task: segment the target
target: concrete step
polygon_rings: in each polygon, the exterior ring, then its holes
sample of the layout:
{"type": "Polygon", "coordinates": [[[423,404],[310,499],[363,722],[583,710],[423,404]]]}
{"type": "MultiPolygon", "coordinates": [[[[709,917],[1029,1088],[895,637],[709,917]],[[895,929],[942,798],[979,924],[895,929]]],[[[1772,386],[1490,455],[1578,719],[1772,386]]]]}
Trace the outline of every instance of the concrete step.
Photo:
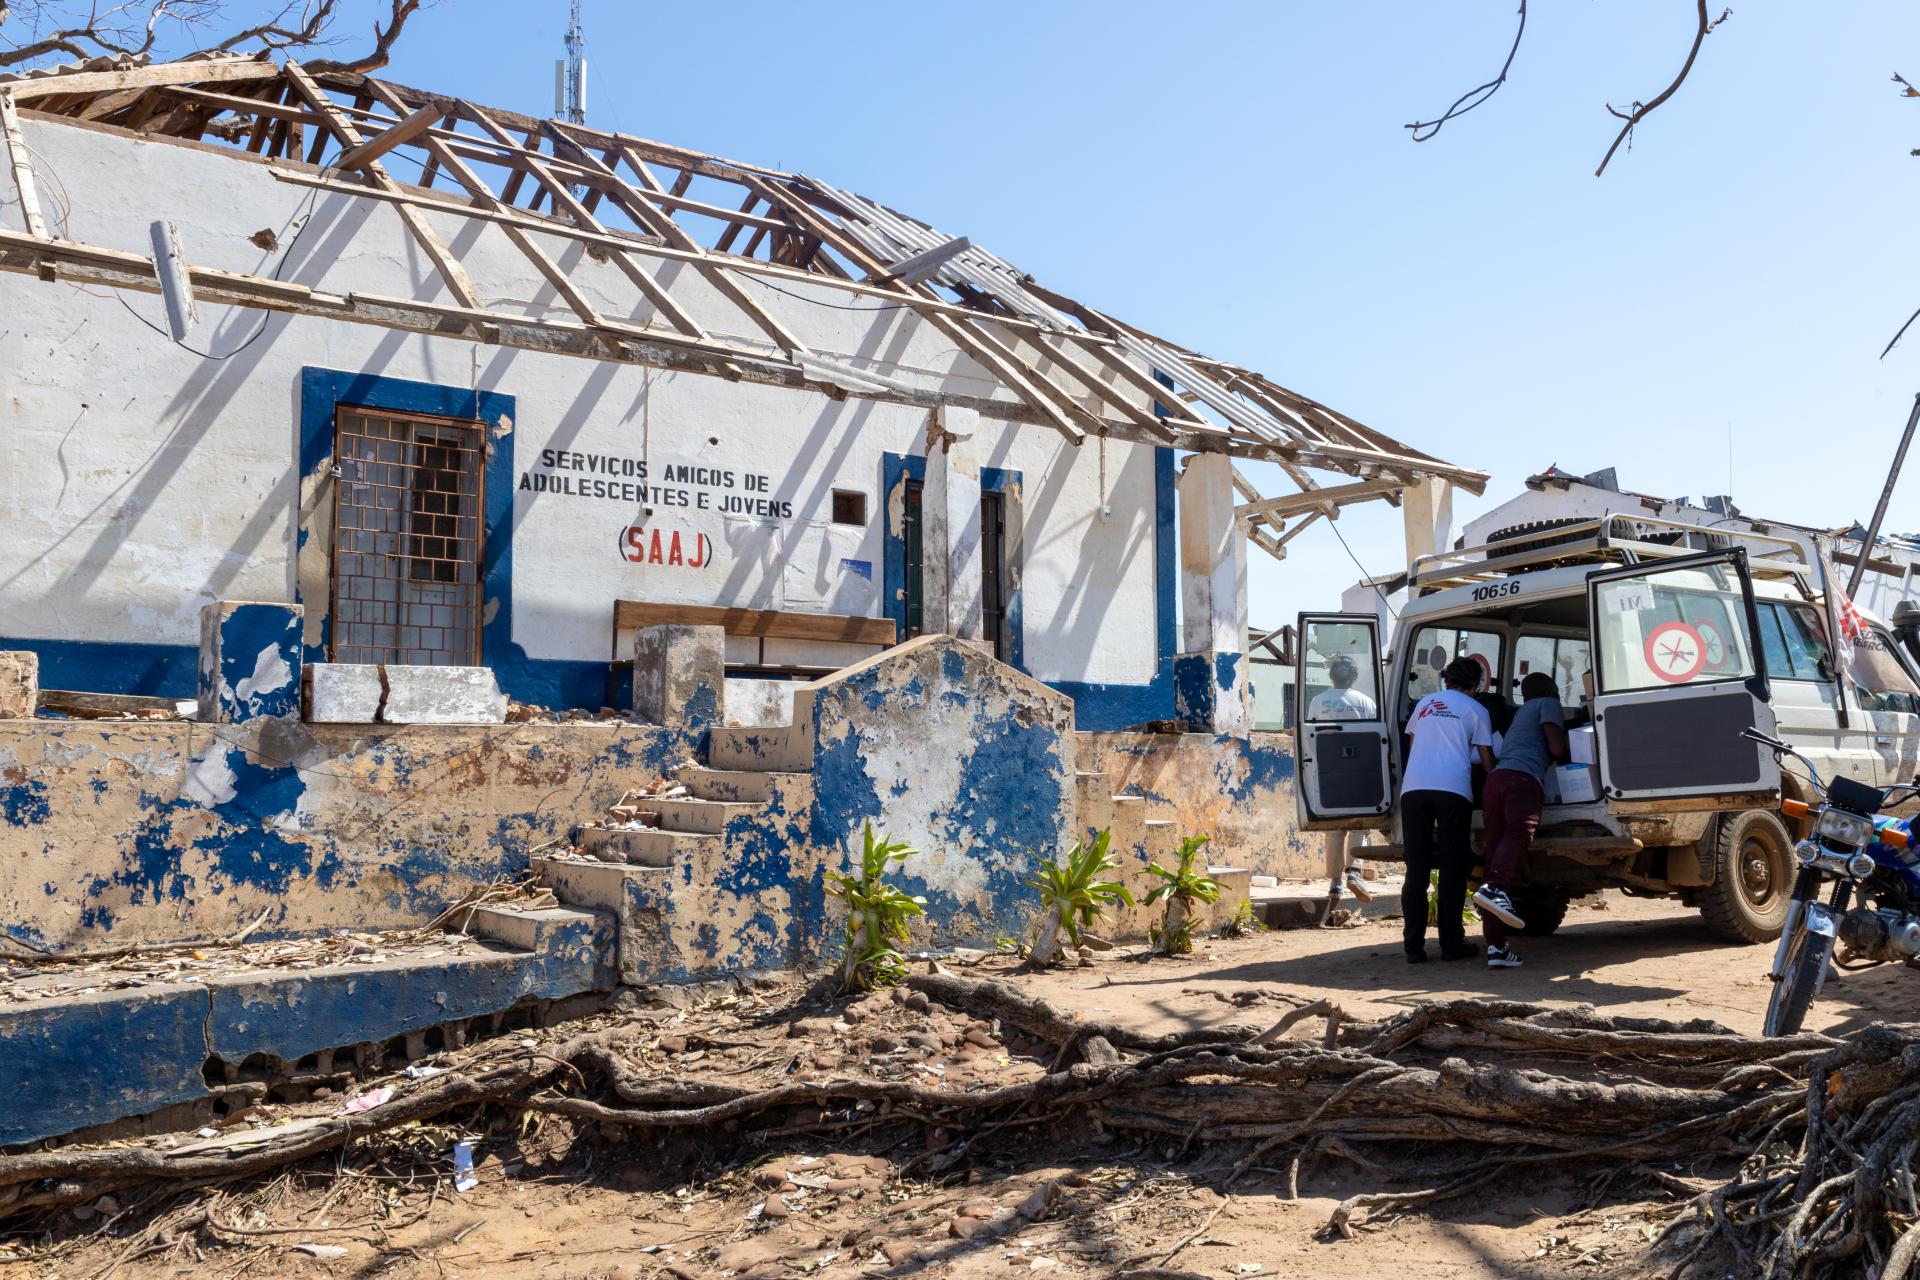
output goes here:
{"type": "Polygon", "coordinates": [[[654,866],[588,861],[580,859],[535,857],[531,864],[542,882],[567,906],[624,912],[630,899],[629,886],[637,883],[648,889],[664,886],[670,873],[664,863],[654,866]]]}
{"type": "Polygon", "coordinates": [[[766,808],[763,804],[731,802],[703,799],[673,799],[652,801],[652,806],[659,814],[660,827],[666,832],[718,835],[724,832],[729,822],[737,818],[760,813],[766,808]]]}
{"type": "Polygon", "coordinates": [[[32,1142],[179,1106],[200,1106],[215,1096],[208,1069],[232,1074],[264,1061],[281,1063],[287,1075],[309,1056],[351,1058],[355,1046],[381,1046],[442,1027],[452,1043],[467,1033],[462,1020],[484,1021],[529,1001],[561,1001],[613,989],[616,979],[614,922],[600,912],[482,908],[473,912],[475,936],[440,935],[392,946],[381,956],[303,969],[237,968],[194,982],[152,982],[152,975],[128,969],[138,986],[102,990],[118,978],[109,965],[81,990],[54,988],[49,974],[34,991],[19,983],[0,1009],[0,1097],[0,1146],[32,1142]],[[516,935],[504,944],[482,930],[516,935]]]}
{"type": "MultiPolygon", "coordinates": [[[[1271,928],[1311,927],[1317,924],[1328,897],[1327,882],[1322,879],[1253,886],[1248,891],[1255,915],[1271,928]]],[[[1405,877],[1369,875],[1367,879],[1375,895],[1372,901],[1364,903],[1343,891],[1337,906],[1364,919],[1397,918],[1401,912],[1399,898],[1405,877]]]]}
{"type": "Polygon", "coordinates": [[[1142,822],[1142,854],[1147,860],[1172,867],[1176,860],[1175,856],[1180,838],[1174,821],[1165,819],[1147,819],[1142,822]]]}
{"type": "Polygon", "coordinates": [[[680,770],[678,780],[685,784],[693,796],[697,799],[747,804],[766,804],[772,800],[777,789],[790,788],[809,778],[809,774],[716,769],[699,767],[680,770]]]}
{"type": "Polygon", "coordinates": [[[1102,773],[1082,771],[1075,774],[1076,812],[1080,825],[1096,829],[1104,825],[1106,816],[1110,809],[1111,788],[1102,773]]]}
{"type": "Polygon", "coordinates": [[[469,936],[495,941],[520,951],[545,952],[568,943],[569,935],[577,936],[583,931],[590,932],[601,917],[594,912],[565,907],[523,909],[506,906],[482,906],[467,916],[458,917],[450,923],[469,936]]]}
{"type": "Polygon", "coordinates": [[[1243,903],[1249,900],[1251,873],[1250,868],[1225,866],[1208,866],[1206,874],[1220,885],[1220,897],[1207,909],[1210,923],[1223,927],[1234,919],[1243,903]]]}
{"type": "Polygon", "coordinates": [[[805,772],[811,770],[811,743],[792,726],[776,727],[719,726],[710,730],[708,764],[713,769],[755,772],[805,772]]]}
{"type": "Polygon", "coordinates": [[[669,866],[675,849],[675,841],[669,838],[670,834],[655,828],[615,828],[587,827],[578,831],[576,843],[580,853],[603,863],[658,868],[669,866]]]}
{"type": "Polygon", "coordinates": [[[1111,832],[1110,847],[1115,854],[1123,859],[1132,859],[1141,856],[1145,841],[1145,818],[1147,803],[1145,797],[1128,795],[1112,795],[1109,802],[1111,807],[1104,826],[1111,832]]]}

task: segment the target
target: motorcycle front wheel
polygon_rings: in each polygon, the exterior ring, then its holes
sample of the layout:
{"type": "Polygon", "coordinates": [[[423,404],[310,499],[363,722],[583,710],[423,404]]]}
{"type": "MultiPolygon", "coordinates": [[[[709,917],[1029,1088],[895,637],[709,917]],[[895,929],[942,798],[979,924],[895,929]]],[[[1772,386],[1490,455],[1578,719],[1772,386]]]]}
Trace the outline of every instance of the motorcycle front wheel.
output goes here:
{"type": "Polygon", "coordinates": [[[1767,1008],[1764,1033],[1768,1037],[1793,1035],[1799,1031],[1822,980],[1833,946],[1833,939],[1801,927],[1797,930],[1786,957],[1781,980],[1776,984],[1767,1008]]]}

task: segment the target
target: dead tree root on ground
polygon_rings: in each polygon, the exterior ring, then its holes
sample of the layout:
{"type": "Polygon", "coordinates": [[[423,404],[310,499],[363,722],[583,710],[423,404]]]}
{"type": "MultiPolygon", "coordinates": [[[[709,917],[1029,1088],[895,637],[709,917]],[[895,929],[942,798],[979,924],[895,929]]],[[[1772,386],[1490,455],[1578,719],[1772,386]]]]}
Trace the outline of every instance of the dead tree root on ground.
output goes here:
{"type": "Polygon", "coordinates": [[[637,1057],[653,1028],[621,1022],[536,1048],[501,1040],[469,1048],[444,1075],[392,1079],[393,1098],[359,1115],[320,1114],[173,1148],[151,1141],[0,1156],[0,1219],[132,1187],[143,1193],[228,1182],[284,1168],[375,1134],[466,1108],[535,1111],[638,1132],[705,1134],[739,1145],[778,1133],[870,1130],[879,1125],[943,1130],[954,1139],[945,1167],[996,1130],[1077,1120],[1194,1149],[1211,1145],[1237,1154],[1229,1185],[1263,1159],[1288,1162],[1288,1193],[1313,1160],[1338,1159],[1374,1177],[1427,1160],[1428,1186],[1357,1194],[1334,1210],[1327,1229],[1349,1235],[1361,1217],[1436,1202],[1530,1168],[1590,1162],[1596,1172],[1681,1163],[1700,1173],[1738,1168],[1736,1179],[1699,1198],[1666,1232],[1677,1275],[1707,1257],[1732,1253],[1766,1276],[1904,1275],[1920,1244],[1913,1158],[1920,1147],[1920,1028],[1874,1027],[1845,1042],[1814,1035],[1762,1041],[1710,1023],[1638,1019],[1484,999],[1428,1004],[1374,1023],[1345,1020],[1336,1006],[1314,1007],[1326,1034],[1284,1039],[1299,1010],[1272,1026],[1225,1025],[1155,1035],[1070,1014],[1009,984],[939,972],[912,975],[906,985],[948,1009],[1013,1029],[1054,1049],[1044,1074],[1018,1083],[964,1090],[850,1073],[831,1079],[750,1084],[666,1077],[637,1057]]]}

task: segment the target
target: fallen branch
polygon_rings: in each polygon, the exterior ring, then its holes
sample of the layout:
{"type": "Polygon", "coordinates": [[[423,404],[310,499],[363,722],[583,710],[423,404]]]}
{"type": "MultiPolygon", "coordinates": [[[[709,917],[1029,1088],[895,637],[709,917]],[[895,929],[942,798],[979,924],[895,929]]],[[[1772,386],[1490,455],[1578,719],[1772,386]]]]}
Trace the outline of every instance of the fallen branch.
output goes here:
{"type": "Polygon", "coordinates": [[[1736,1182],[1703,1195],[1669,1242],[1687,1266],[1723,1245],[1774,1267],[1766,1276],[1860,1274],[1859,1263],[1919,1249],[1913,1159],[1920,1142],[1920,1030],[1876,1027],[1847,1042],[1816,1036],[1761,1041],[1707,1023],[1604,1017],[1586,1008],[1554,1009],[1508,1001],[1465,1000],[1427,1005],[1374,1022],[1340,1021],[1335,1006],[1296,1008],[1272,1028],[1218,1027],[1154,1034],[1064,1011],[1005,983],[935,973],[911,975],[907,985],[957,1012],[996,1019],[1056,1048],[1043,1074],[986,1088],[849,1073],[825,1080],[774,1074],[769,1084],[660,1075],[650,1027],[634,1021],[573,1036],[540,1050],[496,1040],[453,1056],[449,1071],[426,1080],[392,1078],[392,1099],[359,1115],[312,1113],[266,1130],[232,1129],[209,1141],[168,1148],[160,1140],[0,1156],[0,1213],[85,1201],[129,1185],[159,1194],[278,1170],[376,1134],[464,1108],[539,1112],[593,1125],[754,1146],[796,1132],[856,1135],[881,1127],[945,1135],[969,1156],[1000,1132],[1085,1121],[1178,1144],[1243,1145],[1225,1191],[1279,1148],[1290,1193],[1303,1163],[1324,1154],[1412,1186],[1366,1188],[1335,1209],[1327,1230],[1343,1235],[1361,1215],[1430,1204],[1534,1168],[1582,1162],[1632,1178],[1636,1167],[1708,1162],[1739,1171],[1736,1182]],[[1326,1042],[1283,1038],[1290,1024],[1318,1013],[1330,1017],[1326,1042]]]}

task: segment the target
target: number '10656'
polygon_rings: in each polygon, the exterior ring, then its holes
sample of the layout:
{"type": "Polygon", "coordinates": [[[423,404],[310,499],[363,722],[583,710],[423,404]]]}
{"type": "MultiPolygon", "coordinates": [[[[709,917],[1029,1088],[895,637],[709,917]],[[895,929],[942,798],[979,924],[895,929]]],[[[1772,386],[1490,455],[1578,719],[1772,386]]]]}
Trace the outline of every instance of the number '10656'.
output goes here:
{"type": "Polygon", "coordinates": [[[1521,584],[1516,581],[1505,581],[1476,587],[1470,596],[1475,602],[1493,599],[1520,593],[1521,584]]]}

